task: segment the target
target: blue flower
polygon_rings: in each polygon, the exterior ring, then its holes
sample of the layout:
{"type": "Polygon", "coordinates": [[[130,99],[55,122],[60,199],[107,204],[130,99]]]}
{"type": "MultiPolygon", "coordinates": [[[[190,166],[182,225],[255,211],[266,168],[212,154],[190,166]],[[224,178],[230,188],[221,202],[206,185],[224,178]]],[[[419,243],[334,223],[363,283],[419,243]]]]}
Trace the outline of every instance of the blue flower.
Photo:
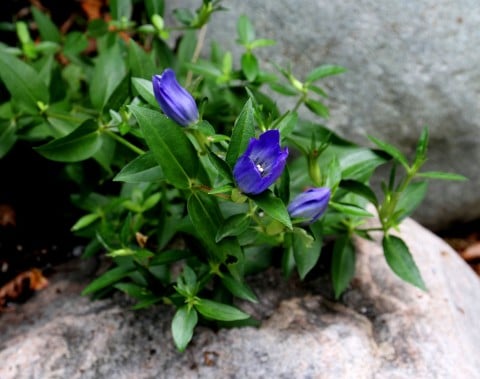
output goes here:
{"type": "Polygon", "coordinates": [[[233,173],[237,186],[243,193],[255,195],[264,191],[279,178],[282,173],[285,166],[288,155],[288,148],[282,149],[280,145],[280,134],[278,130],[269,130],[260,135],[259,139],[251,138],[246,150],[239,158],[234,166],[233,173]]]}
{"type": "Polygon", "coordinates": [[[331,193],[330,189],[326,187],[322,187],[318,188],[311,188],[296,196],[290,203],[287,208],[289,213],[292,218],[298,218],[305,219],[305,223],[310,224],[314,222],[320,218],[326,210],[330,199],[331,193]]]}
{"type": "Polygon", "coordinates": [[[189,92],[179,84],[172,69],[167,69],[160,75],[154,75],[152,79],[154,95],[164,114],[182,126],[187,126],[197,122],[199,117],[197,105],[189,92]]]}

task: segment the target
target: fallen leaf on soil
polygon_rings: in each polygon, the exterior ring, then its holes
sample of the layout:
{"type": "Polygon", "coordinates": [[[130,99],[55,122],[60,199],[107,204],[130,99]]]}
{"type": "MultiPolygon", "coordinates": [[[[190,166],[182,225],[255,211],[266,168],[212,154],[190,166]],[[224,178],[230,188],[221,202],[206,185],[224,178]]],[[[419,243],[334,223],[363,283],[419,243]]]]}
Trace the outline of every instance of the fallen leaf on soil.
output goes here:
{"type": "Polygon", "coordinates": [[[40,290],[44,288],[48,285],[48,280],[43,276],[42,272],[38,269],[33,269],[26,271],[19,274],[13,279],[4,285],[0,289],[0,309],[10,300],[15,300],[28,291],[36,291],[40,290]]]}
{"type": "Polygon", "coordinates": [[[480,242],[476,242],[468,247],[460,253],[463,259],[467,261],[471,261],[473,260],[480,259],[480,242]]]}
{"type": "Polygon", "coordinates": [[[9,226],[7,225],[15,226],[16,224],[16,216],[15,211],[10,205],[6,204],[0,204],[0,226],[9,226]]]}

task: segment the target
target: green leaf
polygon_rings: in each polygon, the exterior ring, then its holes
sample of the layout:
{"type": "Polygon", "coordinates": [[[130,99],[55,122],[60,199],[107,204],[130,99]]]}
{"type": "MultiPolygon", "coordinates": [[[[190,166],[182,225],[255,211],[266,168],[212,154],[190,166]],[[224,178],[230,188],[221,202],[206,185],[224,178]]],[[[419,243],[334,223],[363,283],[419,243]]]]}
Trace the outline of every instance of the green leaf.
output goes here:
{"type": "Polygon", "coordinates": [[[228,164],[222,159],[215,154],[214,152],[210,151],[208,151],[208,156],[210,160],[210,161],[217,170],[218,175],[219,175],[223,178],[231,182],[233,182],[232,170],[228,164]]]}
{"type": "Polygon", "coordinates": [[[161,168],[158,164],[152,152],[149,151],[139,156],[124,166],[116,176],[111,180],[116,181],[121,181],[130,183],[151,182],[164,181],[165,177],[161,168]]]}
{"type": "Polygon", "coordinates": [[[109,2],[111,15],[114,20],[120,20],[124,19],[126,20],[130,20],[132,13],[132,7],[131,0],[110,0],[109,2]]]}
{"type": "Polygon", "coordinates": [[[134,283],[125,282],[121,282],[114,285],[114,289],[115,288],[125,293],[129,296],[136,299],[140,300],[150,298],[152,297],[152,292],[148,289],[144,287],[134,283]]]}
{"type": "Polygon", "coordinates": [[[223,274],[221,278],[222,283],[228,291],[237,297],[254,303],[259,302],[253,291],[243,282],[237,280],[231,276],[227,274],[223,274]]]}
{"type": "Polygon", "coordinates": [[[322,78],[329,76],[340,74],[346,71],[347,70],[343,67],[332,65],[321,65],[310,72],[307,76],[305,81],[308,83],[314,82],[322,78]]]}
{"type": "Polygon", "coordinates": [[[164,12],[164,0],[145,0],[145,6],[149,17],[151,18],[152,16],[156,14],[162,16],[163,16],[164,12]]]}
{"type": "Polygon", "coordinates": [[[330,118],[329,117],[329,111],[328,107],[319,101],[311,99],[306,99],[305,104],[309,110],[313,112],[315,114],[326,119],[330,118]]]}
{"type": "Polygon", "coordinates": [[[128,64],[131,72],[131,76],[151,80],[152,76],[156,73],[157,69],[154,64],[149,54],[132,39],[129,43],[128,50],[128,64]]]}
{"type": "Polygon", "coordinates": [[[171,329],[173,338],[175,345],[180,352],[183,352],[191,340],[193,336],[194,329],[198,321],[198,316],[196,310],[185,305],[179,308],[178,308],[172,320],[171,329]]]}
{"type": "Polygon", "coordinates": [[[303,280],[308,273],[317,263],[321,253],[322,245],[322,237],[320,231],[321,226],[318,223],[312,226],[312,231],[314,231],[314,237],[308,234],[304,229],[295,227],[293,230],[293,253],[298,272],[301,279],[303,280]]]}
{"type": "Polygon", "coordinates": [[[413,213],[416,208],[420,205],[424,198],[426,194],[428,186],[427,182],[422,181],[409,184],[406,188],[401,194],[398,201],[395,211],[400,211],[397,221],[399,222],[413,213]]]}
{"type": "Polygon", "coordinates": [[[428,128],[424,128],[420,136],[418,143],[417,143],[415,159],[415,165],[417,165],[417,167],[420,167],[426,159],[426,155],[427,151],[429,136],[428,128]]]}
{"type": "Polygon", "coordinates": [[[404,166],[407,170],[409,169],[409,165],[407,160],[404,154],[399,151],[396,147],[392,145],[382,141],[372,136],[368,136],[369,140],[376,144],[379,148],[387,153],[395,159],[404,166]]]}
{"type": "Polygon", "coordinates": [[[340,212],[347,215],[363,217],[374,217],[371,213],[367,211],[363,208],[355,204],[343,203],[330,201],[329,204],[331,207],[340,212]]]}
{"type": "Polygon", "coordinates": [[[286,138],[287,137],[292,133],[294,129],[297,124],[298,118],[297,112],[287,111],[283,116],[275,121],[271,128],[274,129],[278,129],[280,132],[282,139],[286,138]]]}
{"type": "Polygon", "coordinates": [[[132,78],[132,83],[134,87],[138,92],[143,99],[149,104],[156,108],[160,107],[159,106],[158,103],[155,98],[153,91],[153,87],[152,82],[153,81],[140,78],[132,78]]]}
{"type": "Polygon", "coordinates": [[[127,100],[129,96],[130,92],[130,75],[127,73],[121,81],[117,85],[114,90],[108,98],[106,103],[103,108],[103,113],[107,112],[111,109],[116,110],[120,108],[127,100]]]}
{"type": "Polygon", "coordinates": [[[82,295],[86,295],[91,293],[96,292],[117,282],[127,276],[133,273],[134,271],[131,266],[118,266],[106,272],[99,277],[93,281],[82,291],[82,295]]]}
{"type": "Polygon", "coordinates": [[[429,179],[446,180],[459,181],[463,181],[468,180],[468,178],[462,175],[453,173],[437,171],[428,171],[426,172],[421,172],[417,174],[416,173],[416,177],[426,178],[429,179]]]}
{"type": "Polygon", "coordinates": [[[71,59],[75,59],[75,56],[79,54],[85,50],[88,46],[88,39],[84,33],[76,32],[71,32],[66,35],[63,49],[63,53],[71,59]]]}
{"type": "Polygon", "coordinates": [[[250,81],[253,82],[256,78],[258,74],[259,70],[259,66],[257,58],[252,53],[248,52],[242,55],[241,60],[241,66],[246,78],[250,81]]]}
{"type": "Polygon", "coordinates": [[[198,166],[198,156],[195,149],[181,127],[164,115],[159,112],[138,106],[131,105],[129,108],[132,112],[137,120],[146,141],[155,158],[161,167],[166,179],[176,187],[182,189],[186,189],[190,187],[190,180],[196,177],[198,166]]]}
{"type": "Polygon", "coordinates": [[[197,303],[194,305],[196,310],[205,317],[209,319],[217,320],[222,321],[229,321],[242,320],[251,317],[246,313],[232,306],[217,302],[205,299],[198,299],[197,303]]]}
{"type": "Polygon", "coordinates": [[[72,231],[76,231],[90,225],[101,217],[100,214],[96,213],[91,213],[81,217],[71,228],[70,230],[72,231]]]}
{"type": "Polygon", "coordinates": [[[263,47],[272,46],[276,44],[276,41],[271,39],[257,39],[249,43],[249,48],[252,49],[263,47]]]}
{"type": "Polygon", "coordinates": [[[42,12],[34,6],[32,6],[31,9],[33,16],[42,40],[45,41],[50,41],[58,43],[62,42],[61,41],[61,36],[60,31],[57,27],[47,15],[42,12]]]}
{"type": "Polygon", "coordinates": [[[382,242],[385,258],[392,271],[405,281],[425,291],[426,291],[426,287],[416,264],[407,246],[402,239],[394,236],[385,236],[382,242]]]}
{"type": "Polygon", "coordinates": [[[102,110],[110,97],[121,81],[127,73],[125,65],[125,61],[123,57],[118,44],[114,44],[114,45],[100,54],[94,66],[93,75],[90,79],[90,83],[89,92],[92,105],[98,110],[102,110]]]}
{"type": "Polygon", "coordinates": [[[150,266],[156,266],[163,265],[175,262],[184,259],[191,257],[192,253],[188,250],[168,250],[161,252],[154,256],[150,261],[150,266]]]}
{"type": "Polygon", "coordinates": [[[378,200],[375,194],[371,188],[364,184],[358,181],[349,179],[350,180],[342,180],[340,183],[340,187],[344,189],[349,192],[356,194],[364,198],[374,205],[378,205],[378,200]]]}
{"type": "Polygon", "coordinates": [[[244,232],[249,227],[250,221],[250,217],[246,214],[237,214],[231,216],[222,223],[219,228],[214,241],[218,242],[224,238],[230,236],[237,236],[244,232]]]}
{"type": "Polygon", "coordinates": [[[338,160],[337,156],[333,156],[328,166],[326,177],[325,186],[331,189],[331,190],[333,194],[336,190],[342,178],[342,173],[340,164],[338,160]]]}
{"type": "Polygon", "coordinates": [[[250,139],[255,136],[255,131],[252,100],[250,98],[245,104],[241,112],[235,122],[232,133],[231,139],[226,156],[226,162],[232,167],[234,166],[238,158],[246,149],[250,139]]]}
{"type": "Polygon", "coordinates": [[[285,84],[277,82],[273,82],[268,84],[272,90],[285,96],[295,96],[299,93],[294,87],[289,84],[285,84]]]}
{"type": "Polygon", "coordinates": [[[0,78],[3,82],[12,96],[19,105],[23,106],[26,111],[31,114],[39,114],[39,109],[37,103],[41,102],[48,105],[49,99],[49,92],[47,87],[43,80],[35,69],[22,61],[12,56],[3,50],[0,50],[0,78]]]}
{"type": "Polygon", "coordinates": [[[268,215],[274,219],[285,225],[288,229],[292,230],[292,225],[290,217],[288,213],[287,209],[281,199],[274,196],[271,191],[267,190],[260,194],[259,195],[251,196],[252,200],[268,215]]]}
{"type": "Polygon", "coordinates": [[[87,159],[93,156],[100,148],[102,144],[101,140],[101,136],[99,132],[97,123],[92,120],[87,120],[72,132],[65,136],[54,140],[41,146],[35,148],[41,155],[51,160],[65,162],[75,162],[87,159]]]}
{"type": "MultiPolygon", "coordinates": [[[[216,236],[221,224],[221,216],[217,201],[214,197],[205,194],[201,192],[193,192],[189,198],[187,204],[188,213],[193,225],[197,232],[197,233],[211,253],[218,252],[218,247],[216,241],[216,236]]],[[[221,262],[223,260],[223,256],[217,257],[221,262]]]]}
{"type": "Polygon", "coordinates": [[[335,242],[333,253],[331,271],[333,285],[334,289],[335,297],[337,300],[347,287],[354,276],[355,272],[355,260],[356,262],[355,249],[349,237],[345,235],[338,238],[335,242]]]}
{"type": "Polygon", "coordinates": [[[14,145],[17,140],[15,124],[8,121],[4,122],[0,122],[0,159],[6,155],[14,145]]]}
{"type": "Polygon", "coordinates": [[[240,43],[245,46],[249,45],[249,44],[255,40],[255,32],[253,27],[250,21],[247,16],[243,15],[241,15],[238,20],[237,25],[237,31],[240,43]]]}

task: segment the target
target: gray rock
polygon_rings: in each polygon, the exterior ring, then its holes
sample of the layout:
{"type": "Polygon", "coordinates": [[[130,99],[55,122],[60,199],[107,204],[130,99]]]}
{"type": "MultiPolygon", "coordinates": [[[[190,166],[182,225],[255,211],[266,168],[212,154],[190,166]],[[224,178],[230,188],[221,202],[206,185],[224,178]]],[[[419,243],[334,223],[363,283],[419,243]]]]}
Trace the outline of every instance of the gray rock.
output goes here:
{"type": "MultiPolygon", "coordinates": [[[[362,145],[370,145],[366,136],[372,135],[396,145],[409,155],[413,153],[416,141],[424,126],[428,126],[431,134],[428,169],[449,171],[465,175],[470,179],[468,183],[444,182],[432,182],[426,201],[413,217],[426,226],[438,230],[459,221],[469,221],[480,217],[480,171],[477,164],[480,160],[480,72],[478,68],[480,37],[478,30],[480,15],[477,0],[410,0],[400,1],[346,0],[342,1],[310,0],[293,1],[287,0],[227,0],[221,3],[229,10],[214,15],[207,34],[228,49],[235,49],[236,21],[239,14],[246,14],[255,26],[258,37],[278,40],[277,46],[258,50],[259,56],[287,67],[291,61],[294,73],[300,78],[319,64],[337,64],[347,68],[349,72],[324,82],[330,95],[331,119],[325,124],[342,135],[362,145]]],[[[199,2],[191,0],[177,0],[171,7],[197,7],[199,2]]],[[[290,109],[295,100],[285,99],[278,102],[282,109],[290,109]]],[[[303,111],[303,117],[312,118],[308,111],[303,111]]]]}
{"type": "Polygon", "coordinates": [[[81,275],[78,262],[69,270],[61,269],[51,280],[51,285],[16,310],[0,314],[0,379],[47,378],[97,379],[108,378],[308,378],[452,378],[480,378],[480,331],[478,327],[480,280],[449,246],[412,220],[406,220],[401,227],[401,234],[410,248],[428,287],[428,292],[423,292],[401,281],[386,266],[379,242],[357,241],[357,275],[340,302],[333,302],[328,287],[321,276],[302,284],[294,279],[285,282],[275,269],[251,279],[251,284],[261,299],[260,304],[240,303],[240,307],[263,320],[262,327],[214,330],[203,327],[197,328],[193,341],[184,354],[177,353],[173,347],[168,324],[173,312],[162,305],[136,312],[129,309],[128,302],[121,295],[109,300],[91,301],[78,295],[88,278],[81,275]]]}

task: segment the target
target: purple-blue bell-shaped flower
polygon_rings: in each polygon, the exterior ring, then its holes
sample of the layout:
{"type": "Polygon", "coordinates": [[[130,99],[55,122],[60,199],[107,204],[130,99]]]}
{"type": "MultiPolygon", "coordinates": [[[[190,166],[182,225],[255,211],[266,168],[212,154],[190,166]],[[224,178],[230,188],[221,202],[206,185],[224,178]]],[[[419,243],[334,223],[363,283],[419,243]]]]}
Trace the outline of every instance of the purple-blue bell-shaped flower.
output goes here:
{"type": "Polygon", "coordinates": [[[251,138],[246,150],[238,159],[233,170],[233,174],[238,188],[244,193],[254,195],[258,194],[264,191],[279,178],[284,169],[288,155],[288,147],[282,149],[280,145],[280,134],[278,130],[268,130],[259,136],[259,139],[251,138]]]}
{"type": "Polygon", "coordinates": [[[330,189],[326,187],[321,187],[319,188],[311,188],[296,196],[290,203],[287,208],[289,213],[292,218],[298,218],[305,219],[305,224],[311,224],[320,218],[326,210],[330,199],[331,193],[330,189]]]}
{"type": "Polygon", "coordinates": [[[168,68],[160,75],[154,75],[152,78],[153,89],[155,97],[165,115],[181,125],[186,126],[190,125],[198,121],[199,115],[197,106],[191,94],[177,82],[174,71],[168,68]]]}

